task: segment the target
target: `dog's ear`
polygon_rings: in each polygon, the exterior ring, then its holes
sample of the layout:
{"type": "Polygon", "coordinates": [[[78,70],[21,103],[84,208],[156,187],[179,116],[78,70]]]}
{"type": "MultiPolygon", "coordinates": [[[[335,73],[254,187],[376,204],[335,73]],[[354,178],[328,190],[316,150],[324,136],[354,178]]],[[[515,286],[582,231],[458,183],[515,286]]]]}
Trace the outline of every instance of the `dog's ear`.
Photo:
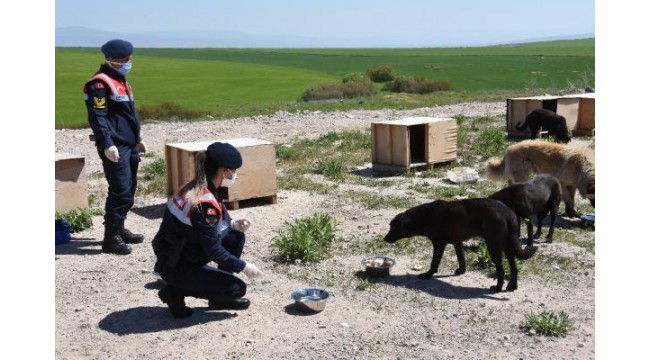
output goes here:
{"type": "Polygon", "coordinates": [[[595,181],[588,181],[586,187],[586,193],[589,197],[591,195],[595,195],[595,181]]]}
{"type": "Polygon", "coordinates": [[[391,229],[397,229],[402,230],[408,228],[411,222],[411,221],[410,217],[406,214],[404,213],[400,213],[391,221],[390,225],[391,229]]]}

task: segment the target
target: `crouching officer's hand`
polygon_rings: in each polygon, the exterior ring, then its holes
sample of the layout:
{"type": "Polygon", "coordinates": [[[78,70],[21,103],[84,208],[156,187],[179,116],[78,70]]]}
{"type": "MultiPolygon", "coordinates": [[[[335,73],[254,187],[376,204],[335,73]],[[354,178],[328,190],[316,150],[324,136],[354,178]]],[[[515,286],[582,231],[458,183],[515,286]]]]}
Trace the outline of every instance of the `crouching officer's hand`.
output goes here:
{"type": "Polygon", "coordinates": [[[242,232],[246,232],[250,225],[249,221],[245,219],[241,219],[235,220],[233,219],[231,222],[231,226],[230,224],[231,229],[242,232]]]}
{"type": "Polygon", "coordinates": [[[243,272],[248,278],[252,279],[263,276],[263,274],[253,263],[247,262],[243,270],[243,272]]]}
{"type": "Polygon", "coordinates": [[[119,154],[119,152],[116,146],[113,145],[108,148],[107,147],[104,151],[105,156],[111,161],[114,162],[118,162],[120,157],[119,154]]]}

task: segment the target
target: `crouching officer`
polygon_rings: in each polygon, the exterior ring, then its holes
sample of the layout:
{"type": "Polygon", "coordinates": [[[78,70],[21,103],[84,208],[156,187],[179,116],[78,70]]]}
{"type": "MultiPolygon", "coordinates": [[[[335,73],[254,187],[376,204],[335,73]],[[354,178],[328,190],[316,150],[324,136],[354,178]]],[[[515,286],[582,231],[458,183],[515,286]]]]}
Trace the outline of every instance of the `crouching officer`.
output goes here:
{"type": "Polygon", "coordinates": [[[215,142],[204,151],[198,152],[195,158],[195,177],[168,200],[160,228],[152,242],[153,249],[157,259],[154,270],[159,274],[166,284],[158,293],[162,302],[167,304],[171,313],[176,317],[189,317],[193,311],[185,305],[184,298],[188,296],[209,300],[208,305],[210,310],[227,309],[247,309],[251,302],[242,296],[246,295],[247,284],[232,273],[242,272],[250,279],[261,276],[262,272],[253,264],[240,259],[245,242],[244,233],[250,224],[246,219],[233,221],[222,201],[217,194],[217,188],[223,186],[228,187],[234,183],[238,169],[242,164],[242,158],[238,150],[230,144],[215,142]],[[215,262],[219,267],[207,265],[211,261],[215,262]]]}
{"type": "Polygon", "coordinates": [[[136,111],[132,89],[124,76],[131,70],[132,43],[117,39],[106,42],[101,49],[106,61],[84,86],[84,98],[88,113],[88,121],[93,133],[98,153],[101,159],[105,176],[108,183],[108,195],[106,200],[104,221],[105,233],[102,245],[102,252],[124,255],[131,253],[131,248],[128,244],[142,243],[145,238],[140,234],[134,234],[123,226],[128,212],[134,204],[134,198],[137,187],[137,175],[140,159],[139,152],[146,152],[146,146],[140,136],[140,122],[136,111]]]}

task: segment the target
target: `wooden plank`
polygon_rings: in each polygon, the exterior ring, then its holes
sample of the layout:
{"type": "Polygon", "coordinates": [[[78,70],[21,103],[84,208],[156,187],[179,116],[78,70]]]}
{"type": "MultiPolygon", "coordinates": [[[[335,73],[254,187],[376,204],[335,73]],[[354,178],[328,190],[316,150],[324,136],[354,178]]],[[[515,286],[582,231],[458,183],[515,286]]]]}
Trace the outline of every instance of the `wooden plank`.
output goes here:
{"type": "Polygon", "coordinates": [[[567,126],[569,130],[575,130],[578,122],[578,111],[580,102],[580,98],[557,98],[557,109],[556,113],[563,116],[566,120],[567,126]]]}
{"type": "Polygon", "coordinates": [[[409,167],[410,165],[409,136],[408,126],[400,125],[394,125],[390,127],[390,140],[391,146],[390,151],[392,160],[390,165],[395,165],[409,167]]]}
{"type": "Polygon", "coordinates": [[[595,129],[595,98],[580,98],[579,110],[578,123],[576,129],[584,133],[591,134],[593,129],[595,129]]]}
{"type": "Polygon", "coordinates": [[[392,163],[391,151],[391,147],[390,126],[386,124],[378,123],[373,123],[372,125],[373,133],[372,131],[373,141],[373,163],[390,164],[392,163]]]}

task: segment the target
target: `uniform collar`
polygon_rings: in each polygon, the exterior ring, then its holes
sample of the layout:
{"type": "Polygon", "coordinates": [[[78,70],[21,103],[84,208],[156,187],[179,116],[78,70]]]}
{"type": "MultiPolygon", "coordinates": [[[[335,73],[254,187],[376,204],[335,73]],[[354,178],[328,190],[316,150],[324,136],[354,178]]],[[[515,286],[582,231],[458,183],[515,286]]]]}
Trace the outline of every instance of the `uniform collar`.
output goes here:
{"type": "Polygon", "coordinates": [[[114,69],[104,63],[104,64],[101,65],[100,70],[101,72],[105,73],[111,77],[116,79],[125,80],[125,77],[114,69]]]}
{"type": "Polygon", "coordinates": [[[216,199],[220,202],[221,200],[218,193],[217,189],[212,182],[213,181],[208,180],[208,190],[214,195],[216,199]]]}

